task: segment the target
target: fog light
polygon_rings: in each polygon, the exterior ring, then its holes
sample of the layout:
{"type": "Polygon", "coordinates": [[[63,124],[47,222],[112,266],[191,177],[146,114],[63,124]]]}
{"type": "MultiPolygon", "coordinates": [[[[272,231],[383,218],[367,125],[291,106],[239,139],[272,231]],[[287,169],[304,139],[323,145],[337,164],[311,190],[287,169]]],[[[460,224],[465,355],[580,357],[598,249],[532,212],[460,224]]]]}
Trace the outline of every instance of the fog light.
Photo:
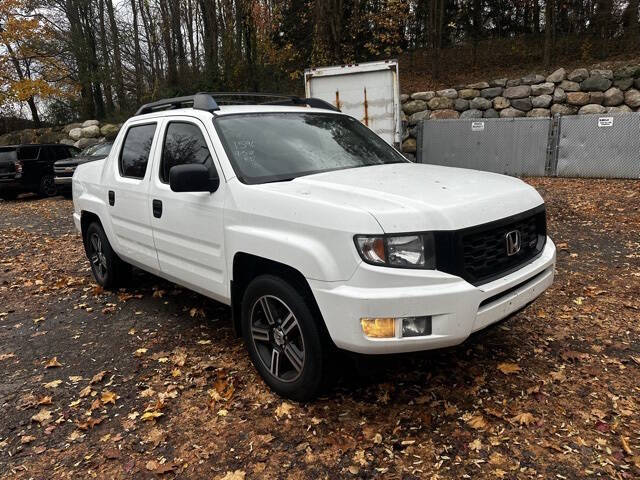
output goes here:
{"type": "Polygon", "coordinates": [[[420,316],[418,317],[406,317],[402,318],[402,337],[413,337],[430,335],[432,332],[432,321],[431,316],[420,316]]]}
{"type": "Polygon", "coordinates": [[[391,338],[395,337],[395,319],[384,317],[382,318],[361,318],[361,324],[363,332],[367,337],[374,338],[391,338]]]}

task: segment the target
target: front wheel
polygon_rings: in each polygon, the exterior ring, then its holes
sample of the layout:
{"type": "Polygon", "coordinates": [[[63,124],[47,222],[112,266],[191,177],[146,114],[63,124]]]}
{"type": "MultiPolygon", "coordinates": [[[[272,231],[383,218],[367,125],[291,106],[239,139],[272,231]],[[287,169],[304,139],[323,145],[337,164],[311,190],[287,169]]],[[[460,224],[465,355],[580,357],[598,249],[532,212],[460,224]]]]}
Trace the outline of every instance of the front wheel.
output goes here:
{"type": "Polygon", "coordinates": [[[57,193],[57,187],[55,183],[54,176],[52,175],[44,175],[41,179],[39,185],[38,192],[41,196],[46,197],[54,197],[57,193]]]}
{"type": "Polygon", "coordinates": [[[130,274],[130,266],[119,258],[112,248],[101,225],[96,222],[92,222],[86,230],[84,237],[84,244],[86,253],[91,265],[93,275],[97,283],[105,289],[116,288],[123,285],[126,281],[130,274]]]}
{"type": "Polygon", "coordinates": [[[242,330],[245,343],[254,365],[267,384],[277,393],[284,397],[299,401],[309,400],[316,397],[323,385],[323,380],[326,376],[325,346],[318,322],[304,297],[287,282],[278,277],[267,275],[263,275],[253,280],[246,289],[242,303],[242,330]]]}

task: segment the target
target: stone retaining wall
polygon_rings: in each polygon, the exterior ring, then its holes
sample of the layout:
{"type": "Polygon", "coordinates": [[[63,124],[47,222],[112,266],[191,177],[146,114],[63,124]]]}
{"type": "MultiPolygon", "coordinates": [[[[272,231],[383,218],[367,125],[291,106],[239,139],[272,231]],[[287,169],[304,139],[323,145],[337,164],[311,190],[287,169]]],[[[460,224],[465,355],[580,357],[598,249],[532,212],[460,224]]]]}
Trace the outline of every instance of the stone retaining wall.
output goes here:
{"type": "Polygon", "coordinates": [[[568,72],[562,67],[547,76],[532,74],[516,79],[501,78],[435,91],[428,91],[401,95],[403,118],[407,125],[402,143],[403,153],[415,154],[418,121],[430,119],[542,117],[558,114],[562,115],[619,113],[640,111],[640,65],[628,65],[615,70],[579,68],[568,72]]]}
{"type": "Polygon", "coordinates": [[[65,126],[49,127],[37,129],[27,129],[8,133],[0,136],[0,145],[8,145],[38,143],[62,143],[75,146],[79,148],[83,149],[106,140],[113,140],[116,136],[122,124],[101,123],[96,120],[88,120],[82,123],[73,123],[65,126]]]}

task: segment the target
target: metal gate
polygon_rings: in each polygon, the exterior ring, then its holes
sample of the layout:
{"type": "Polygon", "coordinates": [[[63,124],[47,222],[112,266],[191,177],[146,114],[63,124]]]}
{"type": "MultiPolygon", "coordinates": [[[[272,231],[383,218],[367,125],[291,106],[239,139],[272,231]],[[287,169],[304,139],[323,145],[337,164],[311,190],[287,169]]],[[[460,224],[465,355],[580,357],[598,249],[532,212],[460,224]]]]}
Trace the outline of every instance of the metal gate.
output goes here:
{"type": "Polygon", "coordinates": [[[548,118],[499,118],[497,119],[461,119],[424,121],[419,131],[417,158],[419,162],[433,164],[475,169],[518,176],[544,176],[549,167],[548,153],[551,142],[552,119],[548,118]]]}
{"type": "Polygon", "coordinates": [[[640,115],[636,113],[627,114],[563,116],[560,120],[558,144],[556,175],[563,177],[627,178],[640,178],[640,115]]]}

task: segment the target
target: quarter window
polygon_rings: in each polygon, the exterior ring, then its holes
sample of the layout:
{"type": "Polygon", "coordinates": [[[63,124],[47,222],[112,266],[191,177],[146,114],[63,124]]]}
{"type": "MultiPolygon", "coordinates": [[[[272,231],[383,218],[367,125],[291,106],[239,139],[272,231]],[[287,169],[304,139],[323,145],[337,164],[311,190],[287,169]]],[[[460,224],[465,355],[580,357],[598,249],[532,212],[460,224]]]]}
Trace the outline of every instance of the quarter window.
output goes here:
{"type": "Polygon", "coordinates": [[[130,127],[127,132],[120,155],[120,174],[125,177],[137,178],[140,179],[144,178],[155,131],[156,124],[149,124],[130,127]]]}
{"type": "Polygon", "coordinates": [[[160,180],[164,183],[168,183],[170,169],[175,166],[186,164],[202,164],[208,167],[211,173],[215,173],[215,169],[210,152],[203,136],[200,128],[194,124],[182,122],[172,122],[167,127],[164,141],[163,152],[160,168],[160,180]]]}

